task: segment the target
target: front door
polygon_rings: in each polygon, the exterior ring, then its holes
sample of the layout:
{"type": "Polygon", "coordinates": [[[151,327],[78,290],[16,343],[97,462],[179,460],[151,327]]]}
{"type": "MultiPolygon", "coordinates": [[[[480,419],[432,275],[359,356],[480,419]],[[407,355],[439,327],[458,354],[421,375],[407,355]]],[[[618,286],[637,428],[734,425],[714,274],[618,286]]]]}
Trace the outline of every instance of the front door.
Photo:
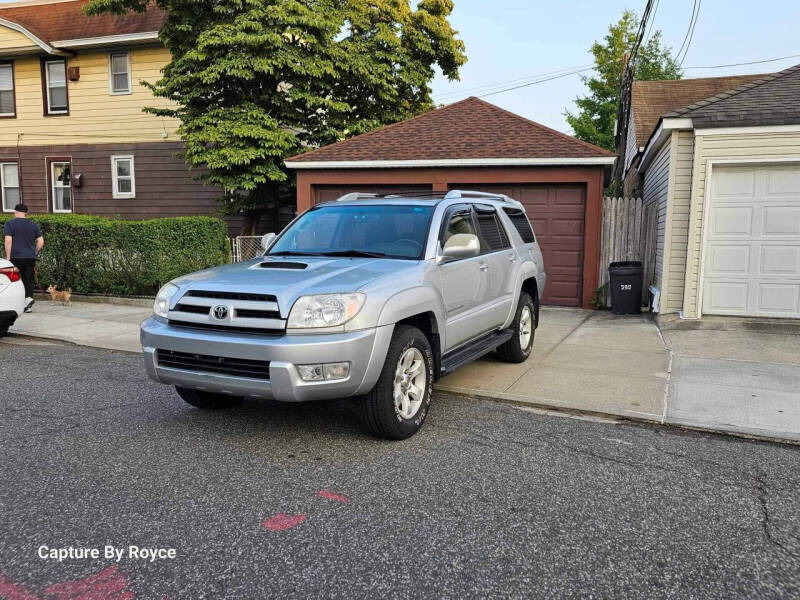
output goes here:
{"type": "MultiPolygon", "coordinates": [[[[440,265],[441,284],[446,313],[446,321],[445,350],[449,350],[491,328],[485,323],[484,302],[488,292],[488,263],[485,256],[480,256],[453,261],[440,265]]],[[[477,235],[470,206],[460,206],[451,209],[445,218],[447,223],[441,232],[440,243],[442,248],[450,237],[457,234],[468,234],[477,235]]]]}

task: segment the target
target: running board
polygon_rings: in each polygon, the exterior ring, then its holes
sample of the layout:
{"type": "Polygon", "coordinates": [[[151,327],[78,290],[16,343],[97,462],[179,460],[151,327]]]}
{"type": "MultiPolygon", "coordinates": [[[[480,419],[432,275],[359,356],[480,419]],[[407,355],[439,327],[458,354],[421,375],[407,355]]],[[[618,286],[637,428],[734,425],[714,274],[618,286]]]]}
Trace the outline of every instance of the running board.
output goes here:
{"type": "Polygon", "coordinates": [[[477,339],[459,348],[447,353],[442,357],[441,366],[441,375],[449,374],[461,366],[478,359],[494,350],[512,338],[513,334],[513,329],[507,329],[492,332],[477,339]]]}

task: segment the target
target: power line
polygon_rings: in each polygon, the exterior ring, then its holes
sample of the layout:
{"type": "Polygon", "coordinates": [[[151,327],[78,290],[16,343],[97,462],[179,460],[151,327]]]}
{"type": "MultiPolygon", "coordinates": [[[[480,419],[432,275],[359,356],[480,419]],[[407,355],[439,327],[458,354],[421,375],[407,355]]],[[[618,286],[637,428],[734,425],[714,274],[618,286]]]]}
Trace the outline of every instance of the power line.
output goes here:
{"type": "Polygon", "coordinates": [[[660,4],[660,0],[656,0],[656,3],[653,12],[652,21],[651,19],[650,25],[645,36],[645,37],[649,42],[651,32],[652,32],[658,10],[660,4]]]}
{"type": "Polygon", "coordinates": [[[498,82],[471,87],[455,92],[446,93],[441,95],[437,95],[437,100],[442,100],[454,97],[459,97],[467,95],[471,92],[487,92],[492,91],[496,88],[500,88],[521,82],[526,82],[548,76],[562,74],[569,71],[573,71],[577,69],[583,69],[592,67],[594,63],[564,68],[557,70],[498,82]]]}
{"type": "Polygon", "coordinates": [[[680,66],[682,66],[687,56],[693,40],[694,33],[697,23],[699,19],[700,10],[702,5],[702,0],[698,0],[698,6],[697,13],[695,17],[694,22],[692,26],[688,42],[682,58],[681,57],[680,66]]]}
{"type": "Polygon", "coordinates": [[[725,68],[743,66],[773,62],[800,57],[800,54],[790,55],[776,58],[754,61],[719,65],[701,66],[687,67],[684,69],[689,70],[708,69],[725,68]]]}
{"type": "Polygon", "coordinates": [[[480,98],[486,97],[519,89],[565,77],[573,75],[594,69],[594,66],[591,66],[558,75],[519,85],[479,95],[480,98]]]}
{"type": "Polygon", "coordinates": [[[689,26],[681,46],[678,51],[675,57],[675,60],[682,64],[686,57],[693,34],[699,13],[700,6],[702,0],[694,0],[692,16],[691,15],[689,26]],[[684,58],[680,58],[682,53],[684,58]]]}

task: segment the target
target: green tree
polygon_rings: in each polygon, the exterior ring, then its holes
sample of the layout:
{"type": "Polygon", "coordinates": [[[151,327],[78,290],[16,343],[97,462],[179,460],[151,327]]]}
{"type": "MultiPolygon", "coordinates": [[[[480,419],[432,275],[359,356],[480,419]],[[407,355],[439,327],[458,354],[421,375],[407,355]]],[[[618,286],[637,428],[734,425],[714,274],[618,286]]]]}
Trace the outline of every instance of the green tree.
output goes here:
{"type": "MultiPolygon", "coordinates": [[[[590,93],[576,99],[577,115],[566,111],[565,116],[576,137],[614,152],[614,129],[620,96],[620,85],[626,60],[635,42],[640,22],[635,12],[626,9],[618,22],[609,26],[608,33],[602,42],[595,42],[590,49],[595,59],[594,75],[582,78],[590,93]]],[[[634,65],[634,78],[638,80],[655,80],[678,79],[682,77],[682,70],[672,56],[671,48],[663,46],[661,32],[656,30],[639,49],[634,65]]]]}
{"type": "MultiPolygon", "coordinates": [[[[200,180],[225,190],[222,212],[246,216],[245,233],[253,233],[263,214],[291,197],[291,180],[282,161],[288,156],[418,114],[433,107],[429,85],[437,66],[449,79],[458,79],[458,68],[466,62],[463,43],[448,21],[453,8],[453,0],[422,0],[412,9],[409,0],[155,0],[168,16],[159,36],[172,55],[159,81],[147,83],[155,96],[172,100],[172,108],[145,109],[153,114],[180,119],[179,133],[185,144],[184,159],[191,168],[201,169],[200,180]]],[[[86,7],[87,14],[141,12],[147,9],[148,0],[91,0],[86,7]]]]}

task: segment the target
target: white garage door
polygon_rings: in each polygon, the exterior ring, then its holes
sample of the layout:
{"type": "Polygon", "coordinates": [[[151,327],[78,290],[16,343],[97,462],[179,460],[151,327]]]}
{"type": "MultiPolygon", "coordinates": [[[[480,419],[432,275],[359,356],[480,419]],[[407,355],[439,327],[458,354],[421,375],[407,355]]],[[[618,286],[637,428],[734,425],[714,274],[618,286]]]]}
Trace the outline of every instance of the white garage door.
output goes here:
{"type": "Polygon", "coordinates": [[[713,168],[709,216],[705,254],[703,293],[703,314],[711,314],[800,318],[800,165],[776,166],[713,168]]]}

